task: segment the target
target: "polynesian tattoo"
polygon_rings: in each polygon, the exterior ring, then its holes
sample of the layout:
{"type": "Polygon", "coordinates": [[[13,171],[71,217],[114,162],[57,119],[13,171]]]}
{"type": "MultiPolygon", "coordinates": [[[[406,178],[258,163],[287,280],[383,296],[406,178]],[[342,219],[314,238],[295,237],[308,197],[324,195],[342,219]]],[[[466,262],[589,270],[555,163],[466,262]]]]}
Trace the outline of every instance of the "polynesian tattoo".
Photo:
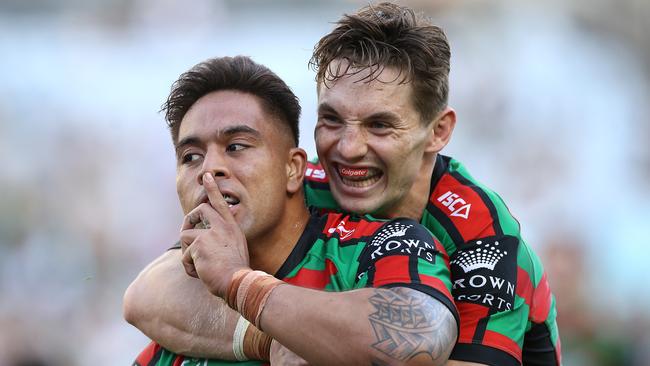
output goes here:
{"type": "MultiPolygon", "coordinates": [[[[368,316],[378,342],[371,345],[377,350],[393,359],[405,361],[417,356],[427,355],[434,361],[445,361],[452,349],[456,336],[456,326],[454,318],[446,307],[435,299],[416,290],[402,287],[397,287],[390,289],[377,289],[369,299],[376,311],[368,316]]],[[[382,361],[376,360],[375,364],[380,365],[382,361]]]]}

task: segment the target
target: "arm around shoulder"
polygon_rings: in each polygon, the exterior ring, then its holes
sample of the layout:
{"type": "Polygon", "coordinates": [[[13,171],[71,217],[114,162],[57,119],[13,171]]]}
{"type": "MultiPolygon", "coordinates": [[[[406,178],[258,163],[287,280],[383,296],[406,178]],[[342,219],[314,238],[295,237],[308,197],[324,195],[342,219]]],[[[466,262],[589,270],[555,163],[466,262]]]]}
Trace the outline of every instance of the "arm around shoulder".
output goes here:
{"type": "Polygon", "coordinates": [[[210,294],[201,281],[186,274],[181,263],[181,251],[177,249],[170,249],[147,266],[128,287],[124,296],[123,305],[124,318],[150,338],[164,347],[176,353],[194,357],[217,358],[228,360],[234,360],[232,345],[233,334],[239,314],[230,309],[221,299],[210,294]]]}
{"type": "Polygon", "coordinates": [[[447,306],[430,296],[414,289],[404,287],[382,288],[368,288],[338,293],[311,290],[287,285],[282,285],[273,290],[261,315],[261,323],[263,330],[313,365],[341,364],[360,365],[444,365],[455,343],[457,335],[457,324],[454,316],[447,306]]]}

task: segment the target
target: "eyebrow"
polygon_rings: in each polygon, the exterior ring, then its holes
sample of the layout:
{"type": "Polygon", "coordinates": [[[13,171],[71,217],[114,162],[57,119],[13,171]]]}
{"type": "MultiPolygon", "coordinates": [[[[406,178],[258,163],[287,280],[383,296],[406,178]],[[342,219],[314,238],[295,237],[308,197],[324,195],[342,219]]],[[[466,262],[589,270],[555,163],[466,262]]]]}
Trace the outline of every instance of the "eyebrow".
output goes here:
{"type": "Polygon", "coordinates": [[[261,138],[261,133],[255,129],[251,128],[250,126],[244,125],[234,125],[236,126],[231,126],[224,129],[218,132],[218,134],[227,137],[238,134],[249,134],[256,138],[261,138]]]}
{"type": "Polygon", "coordinates": [[[189,145],[197,145],[200,143],[200,139],[198,137],[192,136],[188,136],[178,141],[175,145],[175,151],[177,155],[182,148],[189,145]]]}
{"type": "Polygon", "coordinates": [[[326,112],[338,114],[335,108],[334,108],[329,104],[325,102],[323,103],[321,103],[318,107],[318,113],[322,113],[326,112]]]}
{"type": "MultiPolygon", "coordinates": [[[[217,130],[217,136],[221,138],[224,137],[230,137],[234,135],[241,134],[247,134],[251,135],[255,138],[260,138],[262,133],[246,125],[240,125],[230,126],[222,130],[217,130]]],[[[175,149],[177,153],[184,147],[190,145],[201,145],[201,139],[196,136],[190,135],[178,141],[175,145],[175,149]]]]}

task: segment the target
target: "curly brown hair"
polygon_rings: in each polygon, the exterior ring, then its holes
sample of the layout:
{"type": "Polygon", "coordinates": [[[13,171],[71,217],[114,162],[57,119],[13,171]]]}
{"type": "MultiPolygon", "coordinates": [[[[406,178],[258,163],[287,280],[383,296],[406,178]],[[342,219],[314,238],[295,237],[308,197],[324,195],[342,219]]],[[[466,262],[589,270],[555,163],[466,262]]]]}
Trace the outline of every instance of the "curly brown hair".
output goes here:
{"type": "Polygon", "coordinates": [[[412,83],[414,105],[425,124],[431,122],[437,113],[446,107],[448,99],[448,79],[450,68],[450,48],[445,34],[442,29],[431,24],[430,20],[421,14],[417,14],[410,8],[386,2],[365,6],[353,15],[346,14],[337,22],[335,29],[321,39],[315,47],[310,63],[311,68],[317,72],[316,80],[319,84],[331,82],[345,76],[353,75],[369,68],[370,72],[362,81],[369,82],[377,79],[386,67],[397,68],[399,72],[395,80],[399,79],[399,83],[412,83]],[[347,60],[345,67],[331,67],[334,60],[347,60]]]}

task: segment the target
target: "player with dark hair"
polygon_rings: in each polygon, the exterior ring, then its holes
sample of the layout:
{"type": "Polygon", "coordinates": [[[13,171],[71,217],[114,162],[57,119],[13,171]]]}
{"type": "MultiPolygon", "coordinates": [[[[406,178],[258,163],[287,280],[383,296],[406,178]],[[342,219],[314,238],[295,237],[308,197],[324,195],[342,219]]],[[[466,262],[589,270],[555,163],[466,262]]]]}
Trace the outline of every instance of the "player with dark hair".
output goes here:
{"type": "MultiPolygon", "coordinates": [[[[315,132],[316,144],[320,161],[308,163],[306,174],[306,198],[310,205],[333,210],[342,209],[360,214],[370,213],[378,217],[408,217],[418,220],[442,242],[451,258],[452,293],[460,314],[460,335],[448,364],[518,365],[522,364],[561,365],[560,339],[556,321],[555,303],[539,258],[521,237],[519,225],[499,196],[473,178],[462,164],[453,158],[439,154],[449,141],[456,123],[456,114],[447,104],[450,49],[443,31],[409,8],[389,3],[365,6],[354,14],[343,16],[333,31],[323,37],[315,48],[311,64],[316,68],[318,88],[318,121],[315,132]]],[[[216,345],[228,344],[227,338],[217,332],[190,326],[191,322],[162,309],[156,314],[168,324],[179,324],[197,339],[209,339],[216,345]]],[[[195,308],[197,318],[208,319],[211,312],[195,308]]],[[[208,350],[189,346],[200,355],[215,351],[216,346],[208,350]]],[[[158,328],[154,331],[158,338],[171,338],[158,328]]],[[[183,349],[186,345],[175,342],[174,349],[183,349]]]]}
{"type": "MultiPolygon", "coordinates": [[[[198,279],[210,295],[226,301],[218,303],[220,317],[230,319],[230,325],[221,324],[221,331],[231,331],[233,357],[241,362],[248,358],[265,358],[270,342],[257,328],[311,364],[380,364],[443,365],[457,338],[457,312],[451,298],[448,259],[443,248],[425,228],[412,219],[400,218],[384,221],[340,213],[319,214],[306,208],[303,190],[303,179],[307,161],[305,152],[297,146],[297,122],[300,109],[293,93],[274,73],[244,57],[210,59],[196,66],[178,78],[164,107],[177,156],[177,191],[185,217],[181,231],[182,265],[179,250],[174,250],[177,268],[198,279]]],[[[226,361],[192,359],[174,354],[153,343],[136,359],[137,365],[222,364],[226,361]]],[[[125,295],[125,314],[130,318],[131,299],[144,289],[134,282],[125,295]]],[[[156,301],[167,307],[165,296],[183,296],[183,292],[166,294],[164,287],[156,301]]],[[[184,282],[198,282],[185,274],[184,282]]],[[[169,281],[178,281],[178,277],[171,275],[169,281]]]]}

